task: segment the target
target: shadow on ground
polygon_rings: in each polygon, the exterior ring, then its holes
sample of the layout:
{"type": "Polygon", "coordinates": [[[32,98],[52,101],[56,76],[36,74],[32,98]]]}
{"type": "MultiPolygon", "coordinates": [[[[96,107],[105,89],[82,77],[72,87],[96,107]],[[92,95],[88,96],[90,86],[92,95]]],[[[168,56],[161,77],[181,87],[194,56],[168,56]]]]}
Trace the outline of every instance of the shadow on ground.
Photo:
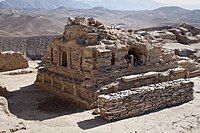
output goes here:
{"type": "Polygon", "coordinates": [[[9,93],[8,101],[9,103],[9,109],[11,112],[11,113],[15,115],[19,118],[26,120],[38,120],[40,121],[49,119],[65,115],[69,115],[71,114],[85,111],[85,110],[81,108],[76,106],[73,104],[69,103],[69,101],[64,101],[60,99],[56,98],[52,95],[47,92],[45,92],[36,88],[35,85],[28,85],[30,86],[21,87],[20,90],[19,90],[12,92],[9,93]]]}
{"type": "Polygon", "coordinates": [[[128,118],[123,118],[119,120],[113,121],[108,122],[108,121],[99,116],[95,117],[91,119],[82,121],[77,123],[79,127],[80,128],[84,130],[86,130],[98,127],[104,125],[111,123],[116,123],[114,122],[121,121],[130,119],[134,120],[134,118],[138,118],[143,117],[150,114],[155,114],[155,116],[158,112],[163,111],[169,110],[173,108],[175,108],[181,106],[185,106],[183,105],[188,103],[189,102],[185,102],[183,103],[177,104],[169,107],[165,107],[157,109],[152,110],[145,112],[142,114],[134,116],[126,117],[128,118]]]}
{"type": "Polygon", "coordinates": [[[108,124],[109,122],[103,119],[102,117],[98,116],[96,117],[95,117],[92,119],[82,121],[77,123],[79,125],[77,126],[84,130],[86,130],[98,127],[104,125],[108,124]]]}

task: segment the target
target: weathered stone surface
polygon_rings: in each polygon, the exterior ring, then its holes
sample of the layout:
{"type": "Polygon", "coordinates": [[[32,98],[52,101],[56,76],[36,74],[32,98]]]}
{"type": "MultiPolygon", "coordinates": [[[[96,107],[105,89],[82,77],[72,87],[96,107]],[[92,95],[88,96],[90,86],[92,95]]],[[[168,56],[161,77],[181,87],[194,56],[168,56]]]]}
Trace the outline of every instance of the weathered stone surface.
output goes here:
{"type": "Polygon", "coordinates": [[[189,36],[185,34],[183,34],[182,35],[181,30],[177,29],[170,29],[169,31],[176,35],[176,38],[179,43],[186,44],[197,43],[198,41],[199,40],[195,37],[189,36]]]}
{"type": "Polygon", "coordinates": [[[200,29],[191,25],[184,23],[179,26],[182,27],[186,29],[190,32],[191,32],[193,36],[200,34],[200,29]]]}
{"type": "Polygon", "coordinates": [[[40,59],[44,56],[47,51],[47,49],[50,43],[53,38],[57,37],[59,36],[35,36],[31,37],[0,37],[0,51],[13,51],[17,52],[19,51],[26,54],[30,59],[40,59]]]}
{"type": "Polygon", "coordinates": [[[0,115],[10,115],[10,111],[8,109],[8,103],[6,99],[6,98],[0,96],[0,115]]]}
{"type": "Polygon", "coordinates": [[[198,34],[200,33],[200,29],[196,27],[192,26],[188,24],[182,23],[184,24],[179,24],[169,27],[160,27],[154,28],[142,29],[135,31],[135,33],[148,38],[151,38],[152,43],[153,42],[170,43],[174,43],[178,42],[183,44],[187,44],[196,43],[200,42],[200,40],[198,34]]]}
{"type": "MultiPolygon", "coordinates": [[[[178,61],[174,58],[175,54],[175,51],[169,51],[162,49],[162,45],[158,42],[154,41],[154,38],[138,36],[122,30],[104,26],[99,22],[91,18],[89,19],[76,17],[75,19],[69,18],[69,19],[62,37],[60,37],[53,39],[46,56],[44,69],[39,71],[35,84],[41,88],[44,88],[50,85],[52,90],[56,93],[66,95],[63,97],[70,97],[78,103],[86,104],[89,106],[95,106],[98,94],[98,90],[103,86],[111,83],[118,78],[128,75],[137,74],[152,71],[165,71],[169,69],[178,67],[178,61]]],[[[152,75],[146,75],[147,77],[152,75]]]]}
{"type": "Polygon", "coordinates": [[[22,54],[22,53],[17,52],[19,53],[17,53],[10,51],[6,52],[1,52],[0,55],[0,72],[12,70],[27,68],[28,66],[28,62],[22,54]]]}
{"type": "Polygon", "coordinates": [[[116,93],[112,93],[108,95],[100,95],[98,98],[98,107],[100,111],[100,115],[104,118],[110,121],[113,121],[125,118],[130,117],[141,115],[145,113],[151,112],[156,110],[168,107],[181,104],[192,100],[193,98],[193,89],[194,83],[188,80],[184,80],[182,79],[180,80],[165,82],[157,84],[153,84],[149,86],[146,86],[138,88],[134,88],[130,90],[127,90],[116,93]]]}
{"type": "Polygon", "coordinates": [[[117,80],[110,84],[103,86],[99,89],[99,93],[102,94],[106,94],[113,93],[124,90],[129,90],[127,89],[133,88],[150,85],[151,84],[159,83],[168,81],[175,80],[183,78],[187,78],[189,75],[187,68],[173,68],[175,69],[170,69],[166,71],[162,72],[150,72],[141,74],[125,76],[117,79],[117,80]]]}

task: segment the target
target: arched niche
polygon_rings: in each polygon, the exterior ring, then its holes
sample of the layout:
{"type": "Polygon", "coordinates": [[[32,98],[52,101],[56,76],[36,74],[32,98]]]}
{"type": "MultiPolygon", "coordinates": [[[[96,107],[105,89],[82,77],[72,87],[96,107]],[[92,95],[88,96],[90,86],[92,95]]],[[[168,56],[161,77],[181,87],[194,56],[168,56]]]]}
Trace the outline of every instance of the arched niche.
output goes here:
{"type": "Polygon", "coordinates": [[[129,47],[128,53],[125,57],[126,60],[128,64],[134,67],[137,67],[142,66],[146,63],[147,53],[148,52],[146,47],[144,46],[146,45],[136,44],[134,45],[129,47]]]}

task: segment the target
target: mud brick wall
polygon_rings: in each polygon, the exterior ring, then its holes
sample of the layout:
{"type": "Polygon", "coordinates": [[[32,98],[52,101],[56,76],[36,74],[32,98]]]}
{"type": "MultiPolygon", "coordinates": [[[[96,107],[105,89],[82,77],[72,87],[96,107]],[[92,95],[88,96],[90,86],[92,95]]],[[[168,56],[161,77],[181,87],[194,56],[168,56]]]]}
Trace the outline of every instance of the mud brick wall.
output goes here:
{"type": "Polygon", "coordinates": [[[19,51],[23,53],[26,53],[29,58],[34,59],[40,59],[46,54],[49,44],[54,37],[58,37],[56,36],[35,36],[31,37],[0,37],[0,51],[13,51],[17,52],[19,51]]]}
{"type": "Polygon", "coordinates": [[[140,88],[135,88],[131,90],[122,91],[117,93],[112,93],[108,95],[100,95],[98,98],[98,106],[100,111],[100,115],[104,118],[110,121],[120,120],[121,119],[129,117],[136,116],[151,112],[160,109],[164,108],[181,104],[192,100],[193,98],[193,89],[194,83],[188,80],[180,79],[181,80],[170,81],[157,84],[153,84],[149,86],[139,87],[140,88]]]}
{"type": "Polygon", "coordinates": [[[27,68],[28,66],[28,61],[26,60],[22,54],[23,53],[15,53],[11,51],[9,52],[1,52],[0,55],[0,72],[12,70],[27,68]]]}

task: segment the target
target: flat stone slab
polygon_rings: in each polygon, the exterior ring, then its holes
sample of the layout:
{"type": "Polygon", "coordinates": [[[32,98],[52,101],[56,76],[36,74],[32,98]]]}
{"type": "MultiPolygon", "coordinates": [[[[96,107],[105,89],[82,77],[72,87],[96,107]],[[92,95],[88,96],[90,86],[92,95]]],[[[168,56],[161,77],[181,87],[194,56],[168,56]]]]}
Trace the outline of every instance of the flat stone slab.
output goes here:
{"type": "Polygon", "coordinates": [[[121,80],[125,82],[129,82],[141,79],[153,77],[157,77],[158,76],[158,72],[149,72],[147,73],[135,75],[125,76],[120,79],[123,79],[121,80]]]}

